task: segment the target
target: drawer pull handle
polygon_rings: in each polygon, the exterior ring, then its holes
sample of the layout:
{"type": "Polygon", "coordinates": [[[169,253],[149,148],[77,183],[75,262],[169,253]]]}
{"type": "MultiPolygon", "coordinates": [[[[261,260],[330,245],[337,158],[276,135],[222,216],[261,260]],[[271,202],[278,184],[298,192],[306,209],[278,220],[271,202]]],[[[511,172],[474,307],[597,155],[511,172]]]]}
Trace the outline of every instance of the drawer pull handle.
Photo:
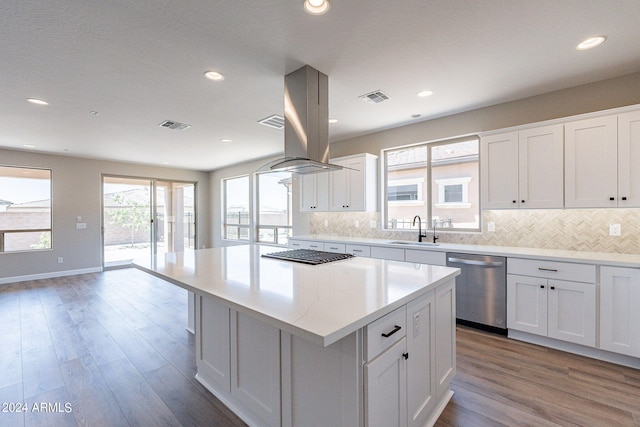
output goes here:
{"type": "Polygon", "coordinates": [[[405,360],[407,360],[409,358],[409,354],[407,353],[403,353],[402,355],[405,360]]]}
{"type": "Polygon", "coordinates": [[[401,326],[397,325],[395,325],[394,329],[391,331],[387,333],[382,333],[381,336],[387,338],[394,334],[400,330],[401,330],[401,326]]]}
{"type": "Polygon", "coordinates": [[[539,266],[538,270],[543,271],[554,272],[558,272],[558,270],[557,269],[553,269],[540,267],[539,266]]]}
{"type": "Polygon", "coordinates": [[[351,250],[354,252],[364,252],[362,250],[356,249],[351,250]]]}

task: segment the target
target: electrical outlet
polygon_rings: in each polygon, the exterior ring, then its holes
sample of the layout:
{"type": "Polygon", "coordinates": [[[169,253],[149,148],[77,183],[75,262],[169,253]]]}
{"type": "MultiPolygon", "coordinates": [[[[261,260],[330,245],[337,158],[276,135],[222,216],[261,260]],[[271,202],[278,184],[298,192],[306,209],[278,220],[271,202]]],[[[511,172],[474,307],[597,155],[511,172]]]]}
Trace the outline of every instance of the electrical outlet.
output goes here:
{"type": "Polygon", "coordinates": [[[326,218],[324,221],[324,226],[325,228],[329,226],[329,222],[326,218]]]}
{"type": "Polygon", "coordinates": [[[487,231],[490,232],[495,232],[496,230],[495,226],[495,222],[488,222],[487,225],[487,231]]]}
{"type": "Polygon", "coordinates": [[[360,224],[360,221],[359,220],[355,220],[355,223],[354,224],[356,228],[359,228],[360,224]]]}
{"type": "Polygon", "coordinates": [[[63,264],[64,260],[63,262],[63,257],[58,257],[57,259],[57,263],[59,264],[63,264]]]}
{"type": "Polygon", "coordinates": [[[609,235],[612,236],[617,236],[615,237],[621,236],[621,224],[610,224],[609,227],[609,235]]]}
{"type": "Polygon", "coordinates": [[[369,224],[370,228],[375,229],[377,227],[377,223],[376,220],[370,220],[369,224]]]}

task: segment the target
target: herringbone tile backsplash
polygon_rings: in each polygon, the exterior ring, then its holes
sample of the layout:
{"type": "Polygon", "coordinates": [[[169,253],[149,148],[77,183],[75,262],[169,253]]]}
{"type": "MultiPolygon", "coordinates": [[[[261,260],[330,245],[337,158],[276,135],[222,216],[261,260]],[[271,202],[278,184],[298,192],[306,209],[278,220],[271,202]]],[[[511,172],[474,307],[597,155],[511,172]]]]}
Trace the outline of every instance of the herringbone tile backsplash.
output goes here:
{"type": "MultiPolygon", "coordinates": [[[[442,243],[472,244],[586,251],[636,254],[640,254],[640,209],[576,209],[554,210],[505,210],[483,211],[483,233],[455,233],[437,232],[442,243]],[[619,237],[609,237],[609,224],[621,224],[623,234],[619,237]],[[488,222],[495,222],[496,232],[486,231],[488,222]]],[[[312,234],[387,239],[410,240],[415,239],[416,231],[388,231],[380,229],[380,213],[315,213],[311,215],[310,230],[312,234]],[[376,224],[376,229],[369,226],[373,220],[376,224]],[[355,226],[357,220],[360,227],[355,226]]]]}

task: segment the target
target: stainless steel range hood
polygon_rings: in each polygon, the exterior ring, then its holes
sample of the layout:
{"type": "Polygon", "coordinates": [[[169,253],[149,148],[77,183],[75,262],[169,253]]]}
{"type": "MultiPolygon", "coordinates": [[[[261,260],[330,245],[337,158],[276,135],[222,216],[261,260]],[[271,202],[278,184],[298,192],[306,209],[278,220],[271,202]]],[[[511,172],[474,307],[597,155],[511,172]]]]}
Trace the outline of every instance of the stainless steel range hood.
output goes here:
{"type": "Polygon", "coordinates": [[[285,76],[285,109],[284,158],[269,163],[260,168],[259,172],[270,171],[287,171],[299,174],[308,174],[343,169],[341,166],[329,164],[328,119],[328,76],[307,65],[285,76]]]}

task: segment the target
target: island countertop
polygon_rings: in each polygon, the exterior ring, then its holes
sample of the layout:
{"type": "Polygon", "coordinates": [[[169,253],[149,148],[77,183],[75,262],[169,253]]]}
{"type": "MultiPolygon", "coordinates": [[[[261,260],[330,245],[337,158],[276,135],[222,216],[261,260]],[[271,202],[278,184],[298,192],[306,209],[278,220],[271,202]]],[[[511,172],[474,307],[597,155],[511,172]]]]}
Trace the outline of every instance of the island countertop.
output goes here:
{"type": "Polygon", "coordinates": [[[322,346],[328,346],[432,289],[460,274],[459,269],[446,267],[358,257],[319,265],[310,265],[261,257],[263,253],[282,251],[282,248],[259,245],[244,245],[164,254],[152,257],[148,260],[134,260],[134,266],[190,291],[213,297],[235,310],[248,314],[290,333],[322,346]]]}

